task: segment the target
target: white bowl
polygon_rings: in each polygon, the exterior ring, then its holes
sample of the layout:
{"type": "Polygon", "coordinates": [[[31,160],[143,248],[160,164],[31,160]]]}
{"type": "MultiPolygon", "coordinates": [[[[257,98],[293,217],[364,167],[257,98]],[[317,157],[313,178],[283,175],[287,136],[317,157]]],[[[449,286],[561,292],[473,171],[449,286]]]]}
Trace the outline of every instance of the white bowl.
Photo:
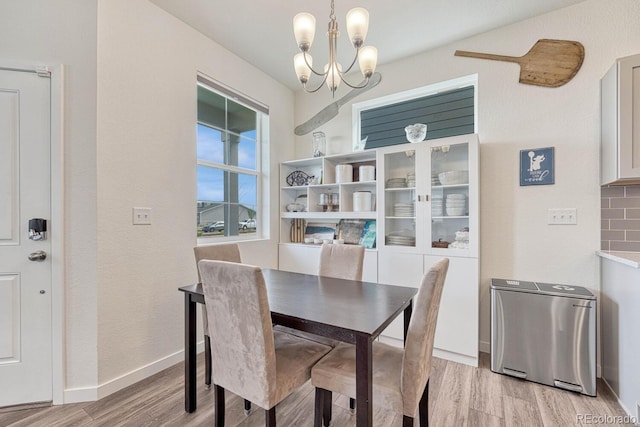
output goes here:
{"type": "Polygon", "coordinates": [[[455,193],[451,194],[448,194],[446,198],[448,200],[464,200],[466,199],[466,195],[461,193],[455,193]]]}
{"type": "Polygon", "coordinates": [[[438,175],[439,181],[444,185],[452,185],[468,183],[468,171],[464,171],[460,170],[461,171],[451,171],[443,172],[438,175]]]}
{"type": "Polygon", "coordinates": [[[448,216],[463,216],[465,213],[465,208],[463,207],[450,207],[446,206],[446,212],[448,216]]]}
{"type": "Polygon", "coordinates": [[[304,211],[305,206],[303,204],[297,203],[291,203],[287,205],[287,210],[290,212],[300,212],[304,211]]]}
{"type": "Polygon", "coordinates": [[[406,136],[408,141],[412,143],[415,143],[423,141],[425,139],[427,131],[427,125],[418,123],[419,124],[410,125],[405,127],[406,136]]]}

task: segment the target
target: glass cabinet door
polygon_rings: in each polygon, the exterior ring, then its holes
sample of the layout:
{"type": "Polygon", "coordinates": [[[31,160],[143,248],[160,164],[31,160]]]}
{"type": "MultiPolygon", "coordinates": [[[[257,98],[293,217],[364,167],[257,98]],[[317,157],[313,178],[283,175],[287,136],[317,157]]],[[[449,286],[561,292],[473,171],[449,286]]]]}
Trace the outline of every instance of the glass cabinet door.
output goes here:
{"type": "Polygon", "coordinates": [[[378,207],[384,209],[384,246],[393,246],[416,247],[416,153],[414,149],[394,152],[385,153],[383,161],[384,167],[384,187],[383,206],[378,207]]]}
{"type": "MultiPolygon", "coordinates": [[[[431,176],[431,248],[439,248],[458,249],[465,250],[469,249],[470,220],[469,151],[469,143],[459,143],[447,145],[433,145],[429,156],[431,176]]],[[[478,230],[470,230],[474,233],[478,230]]]]}

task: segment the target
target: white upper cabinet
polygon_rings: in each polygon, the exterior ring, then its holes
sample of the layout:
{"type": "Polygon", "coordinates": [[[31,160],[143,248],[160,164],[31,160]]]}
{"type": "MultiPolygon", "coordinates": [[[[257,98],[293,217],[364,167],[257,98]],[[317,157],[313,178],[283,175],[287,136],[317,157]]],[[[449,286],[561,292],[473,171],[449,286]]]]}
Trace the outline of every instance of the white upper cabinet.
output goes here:
{"type": "Polygon", "coordinates": [[[379,170],[378,189],[379,204],[378,211],[378,249],[387,250],[447,256],[477,257],[479,244],[478,195],[478,140],[476,135],[464,135],[410,144],[403,144],[378,149],[378,166],[379,170]]]}
{"type": "Polygon", "coordinates": [[[601,80],[601,184],[627,184],[640,182],[640,55],[634,55],[616,60],[614,64],[601,80]]]}

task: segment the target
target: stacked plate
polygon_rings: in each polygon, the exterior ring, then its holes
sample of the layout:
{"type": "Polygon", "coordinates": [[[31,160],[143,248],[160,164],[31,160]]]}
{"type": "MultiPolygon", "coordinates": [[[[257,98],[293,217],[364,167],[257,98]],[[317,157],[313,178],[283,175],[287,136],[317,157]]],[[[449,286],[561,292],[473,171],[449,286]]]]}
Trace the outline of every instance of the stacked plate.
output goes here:
{"type": "Polygon", "coordinates": [[[454,193],[446,195],[446,214],[449,216],[459,216],[466,215],[466,195],[461,193],[454,193]]]}
{"type": "Polygon", "coordinates": [[[431,178],[431,185],[433,186],[437,186],[441,185],[438,174],[433,174],[431,178]]]}
{"type": "Polygon", "coordinates": [[[468,183],[468,178],[469,174],[468,171],[461,170],[457,171],[451,171],[443,172],[438,175],[440,182],[444,185],[452,185],[463,184],[468,183]]]}
{"type": "Polygon", "coordinates": [[[395,203],[394,206],[394,216],[401,217],[414,217],[415,215],[415,204],[413,203],[395,203]]]}
{"type": "Polygon", "coordinates": [[[403,234],[397,234],[393,233],[385,236],[386,237],[385,241],[386,245],[409,246],[415,246],[415,237],[403,234]]]}
{"type": "Polygon", "coordinates": [[[407,182],[405,178],[390,178],[386,180],[386,188],[406,188],[407,186],[407,182]]]}
{"type": "Polygon", "coordinates": [[[432,194],[431,207],[431,215],[434,217],[438,217],[443,215],[443,198],[442,194],[434,194],[433,196],[432,194]]]}
{"type": "Polygon", "coordinates": [[[407,187],[413,188],[417,185],[416,184],[415,172],[411,172],[407,173],[406,183],[407,187]]]}

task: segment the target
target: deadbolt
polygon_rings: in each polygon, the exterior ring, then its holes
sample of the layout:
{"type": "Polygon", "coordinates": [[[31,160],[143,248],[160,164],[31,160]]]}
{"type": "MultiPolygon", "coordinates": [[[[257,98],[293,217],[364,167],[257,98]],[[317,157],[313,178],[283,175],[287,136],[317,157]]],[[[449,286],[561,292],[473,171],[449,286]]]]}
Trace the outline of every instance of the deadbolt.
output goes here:
{"type": "Polygon", "coordinates": [[[47,256],[46,252],[42,251],[37,251],[30,254],[29,253],[28,259],[31,261],[43,261],[45,260],[47,256]]]}

